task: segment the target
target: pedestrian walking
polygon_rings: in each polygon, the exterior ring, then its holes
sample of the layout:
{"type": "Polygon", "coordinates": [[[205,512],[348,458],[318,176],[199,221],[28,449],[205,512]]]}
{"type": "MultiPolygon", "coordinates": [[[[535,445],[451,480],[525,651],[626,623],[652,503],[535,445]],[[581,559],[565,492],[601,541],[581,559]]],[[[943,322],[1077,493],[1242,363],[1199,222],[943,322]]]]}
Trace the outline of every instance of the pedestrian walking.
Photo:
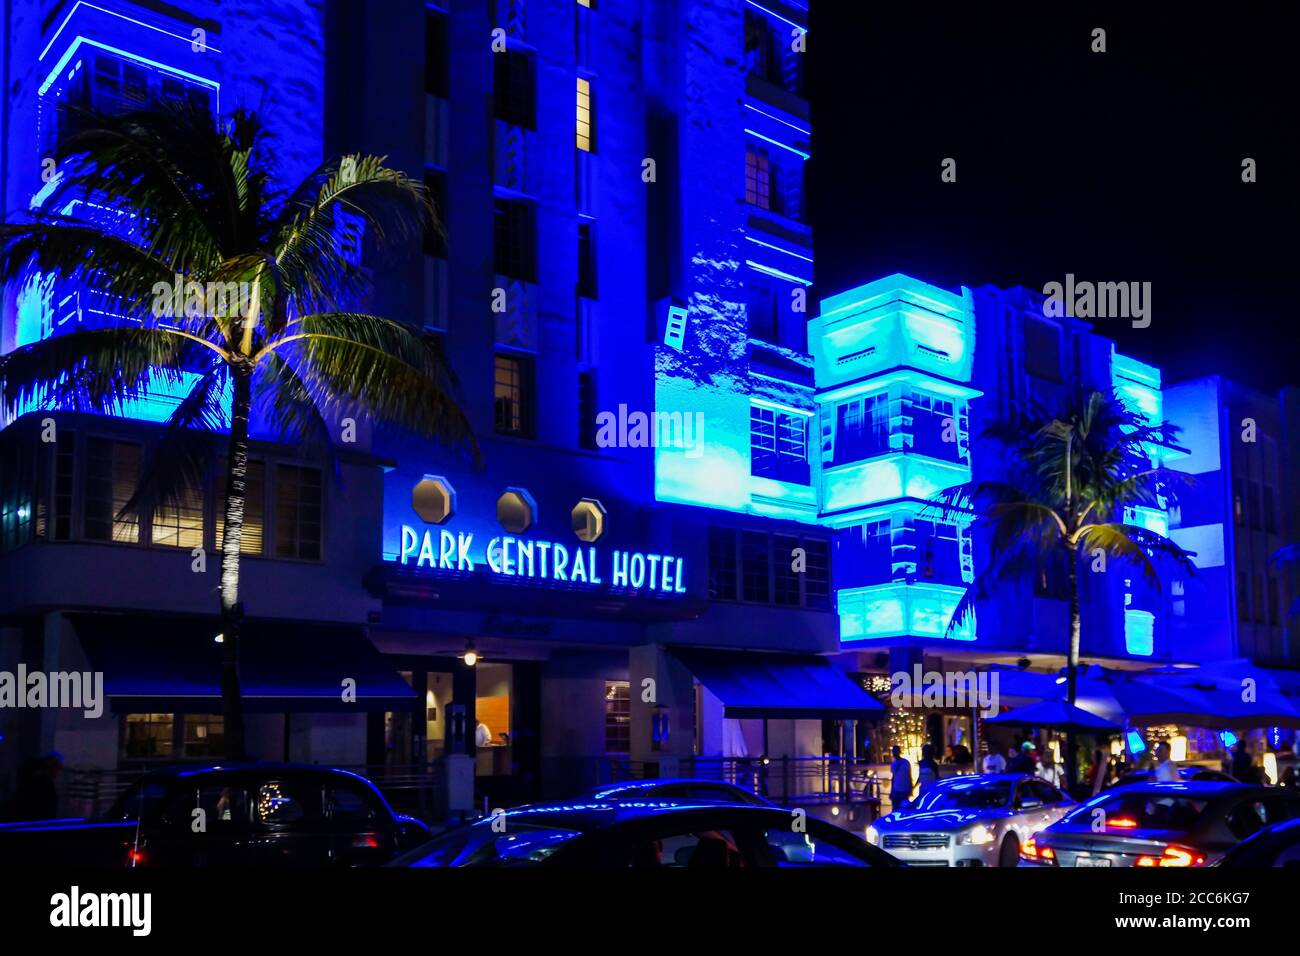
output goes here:
{"type": "Polygon", "coordinates": [[[901,747],[896,745],[892,749],[893,760],[890,765],[891,778],[890,783],[890,800],[892,809],[899,809],[910,797],[913,786],[912,771],[910,763],[902,754],[901,747]]]}

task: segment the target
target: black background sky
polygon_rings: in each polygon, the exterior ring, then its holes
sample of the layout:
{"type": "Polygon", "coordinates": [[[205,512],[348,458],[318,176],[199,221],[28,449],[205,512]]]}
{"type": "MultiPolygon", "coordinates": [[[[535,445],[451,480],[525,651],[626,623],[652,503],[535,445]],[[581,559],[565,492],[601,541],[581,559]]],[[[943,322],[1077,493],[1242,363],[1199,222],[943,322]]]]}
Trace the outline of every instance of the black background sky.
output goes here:
{"type": "Polygon", "coordinates": [[[1152,325],[1139,331],[1123,320],[1100,321],[1124,351],[1164,367],[1167,382],[1216,372],[1265,389],[1300,383],[1299,187],[1296,121],[1300,120],[1300,19],[1293,4],[1168,5],[1143,11],[1044,2],[1018,14],[1009,4],[824,1],[814,2],[809,37],[814,156],[807,174],[816,252],[816,295],[824,296],[899,270],[951,289],[988,283],[1036,288],[1073,272],[1078,280],[1152,282],[1152,325]],[[957,183],[942,183],[939,164],[946,156],[957,159],[957,183]],[[1107,53],[1090,52],[1092,28],[1106,28],[1107,53]],[[1243,157],[1258,161],[1258,182],[1241,182],[1243,157]]]}

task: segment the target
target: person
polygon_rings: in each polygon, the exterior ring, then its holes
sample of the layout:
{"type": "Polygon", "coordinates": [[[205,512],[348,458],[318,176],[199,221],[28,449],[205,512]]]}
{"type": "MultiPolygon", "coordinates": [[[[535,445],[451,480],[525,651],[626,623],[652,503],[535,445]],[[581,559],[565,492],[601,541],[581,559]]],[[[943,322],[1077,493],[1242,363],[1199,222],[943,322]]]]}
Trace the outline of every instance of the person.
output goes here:
{"type": "Polygon", "coordinates": [[[1007,767],[1007,761],[1005,757],[993,747],[990,747],[989,752],[983,759],[982,764],[982,771],[986,774],[1001,774],[1005,772],[1007,767]]]}
{"type": "Polygon", "coordinates": [[[1155,764],[1154,773],[1154,781],[1159,782],[1180,782],[1180,777],[1177,764],[1172,761],[1171,757],[1172,749],[1168,742],[1162,741],[1156,747],[1154,753],[1155,764]]]}
{"type": "Polygon", "coordinates": [[[1038,769],[1038,777],[1057,788],[1061,786],[1063,775],[1062,767],[1055,761],[1053,751],[1048,748],[1043,751],[1038,769]]]}
{"type": "Polygon", "coordinates": [[[1257,782],[1257,775],[1253,760],[1245,740],[1239,740],[1234,747],[1231,765],[1231,775],[1239,781],[1246,783],[1252,783],[1257,782]]]}
{"type": "Polygon", "coordinates": [[[1109,754],[1099,748],[1094,750],[1093,759],[1088,778],[1088,786],[1090,793],[1094,796],[1100,793],[1108,781],[1108,775],[1110,764],[1109,754]]]}
{"type": "Polygon", "coordinates": [[[913,787],[911,766],[909,761],[902,756],[901,746],[894,745],[892,749],[893,760],[890,765],[891,778],[890,783],[890,801],[893,809],[899,809],[909,798],[913,787]]]}
{"type": "Polygon", "coordinates": [[[492,735],[489,727],[484,722],[480,721],[476,725],[475,746],[479,748],[489,747],[492,743],[492,735]]]}
{"type": "Polygon", "coordinates": [[[924,744],[921,758],[918,764],[917,782],[918,788],[918,795],[923,793],[939,779],[939,768],[937,763],[934,759],[934,746],[930,744],[924,744]]]}
{"type": "Polygon", "coordinates": [[[1009,773],[1024,774],[1034,774],[1036,767],[1036,762],[1033,755],[1033,746],[1032,742],[1025,740],[1009,764],[1007,769],[1009,773]]]}
{"type": "Polygon", "coordinates": [[[33,820],[51,819],[58,816],[58,802],[57,779],[63,767],[63,756],[55,751],[26,761],[20,770],[18,782],[13,795],[0,814],[0,819],[13,822],[33,820]]]}
{"type": "Polygon", "coordinates": [[[956,766],[964,768],[969,767],[974,764],[974,758],[972,754],[965,744],[957,744],[952,749],[952,763],[956,766]]]}

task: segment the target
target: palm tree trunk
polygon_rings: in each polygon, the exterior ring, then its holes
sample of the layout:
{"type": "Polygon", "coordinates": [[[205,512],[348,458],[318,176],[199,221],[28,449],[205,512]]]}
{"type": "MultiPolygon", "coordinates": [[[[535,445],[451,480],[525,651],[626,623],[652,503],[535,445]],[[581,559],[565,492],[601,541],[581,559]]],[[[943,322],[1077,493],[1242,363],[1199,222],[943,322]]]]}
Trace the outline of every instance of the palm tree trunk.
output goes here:
{"type": "MultiPolygon", "coordinates": [[[[1070,705],[1075,705],[1080,649],[1081,625],[1078,573],[1078,563],[1079,555],[1075,549],[1071,548],[1067,552],[1068,574],[1068,590],[1070,625],[1070,634],[1067,661],[1067,700],[1070,705]]],[[[1073,788],[1077,781],[1077,746],[1074,732],[1066,734],[1065,766],[1067,786],[1073,788]]]]}
{"type": "Polygon", "coordinates": [[[239,599],[240,547],[244,517],[248,461],[249,423],[251,404],[251,372],[236,368],[232,372],[233,396],[227,460],[225,515],[220,584],[220,604],[222,624],[222,700],[226,757],[231,760],[246,759],[245,733],[239,671],[239,643],[244,608],[239,599]]]}

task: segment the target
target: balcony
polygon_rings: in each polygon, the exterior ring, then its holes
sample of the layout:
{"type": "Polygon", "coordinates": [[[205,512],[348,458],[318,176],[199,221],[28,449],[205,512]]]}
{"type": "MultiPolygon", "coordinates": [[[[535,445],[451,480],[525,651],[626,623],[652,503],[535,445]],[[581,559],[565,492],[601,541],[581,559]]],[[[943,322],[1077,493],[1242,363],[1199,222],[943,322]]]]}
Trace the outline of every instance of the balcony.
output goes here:
{"type": "Polygon", "coordinates": [[[842,643],[885,638],[922,638],[970,641],[975,639],[975,625],[972,617],[949,632],[947,628],[952,614],[966,589],[957,586],[923,583],[888,583],[869,587],[840,589],[837,593],[842,643]]]}

